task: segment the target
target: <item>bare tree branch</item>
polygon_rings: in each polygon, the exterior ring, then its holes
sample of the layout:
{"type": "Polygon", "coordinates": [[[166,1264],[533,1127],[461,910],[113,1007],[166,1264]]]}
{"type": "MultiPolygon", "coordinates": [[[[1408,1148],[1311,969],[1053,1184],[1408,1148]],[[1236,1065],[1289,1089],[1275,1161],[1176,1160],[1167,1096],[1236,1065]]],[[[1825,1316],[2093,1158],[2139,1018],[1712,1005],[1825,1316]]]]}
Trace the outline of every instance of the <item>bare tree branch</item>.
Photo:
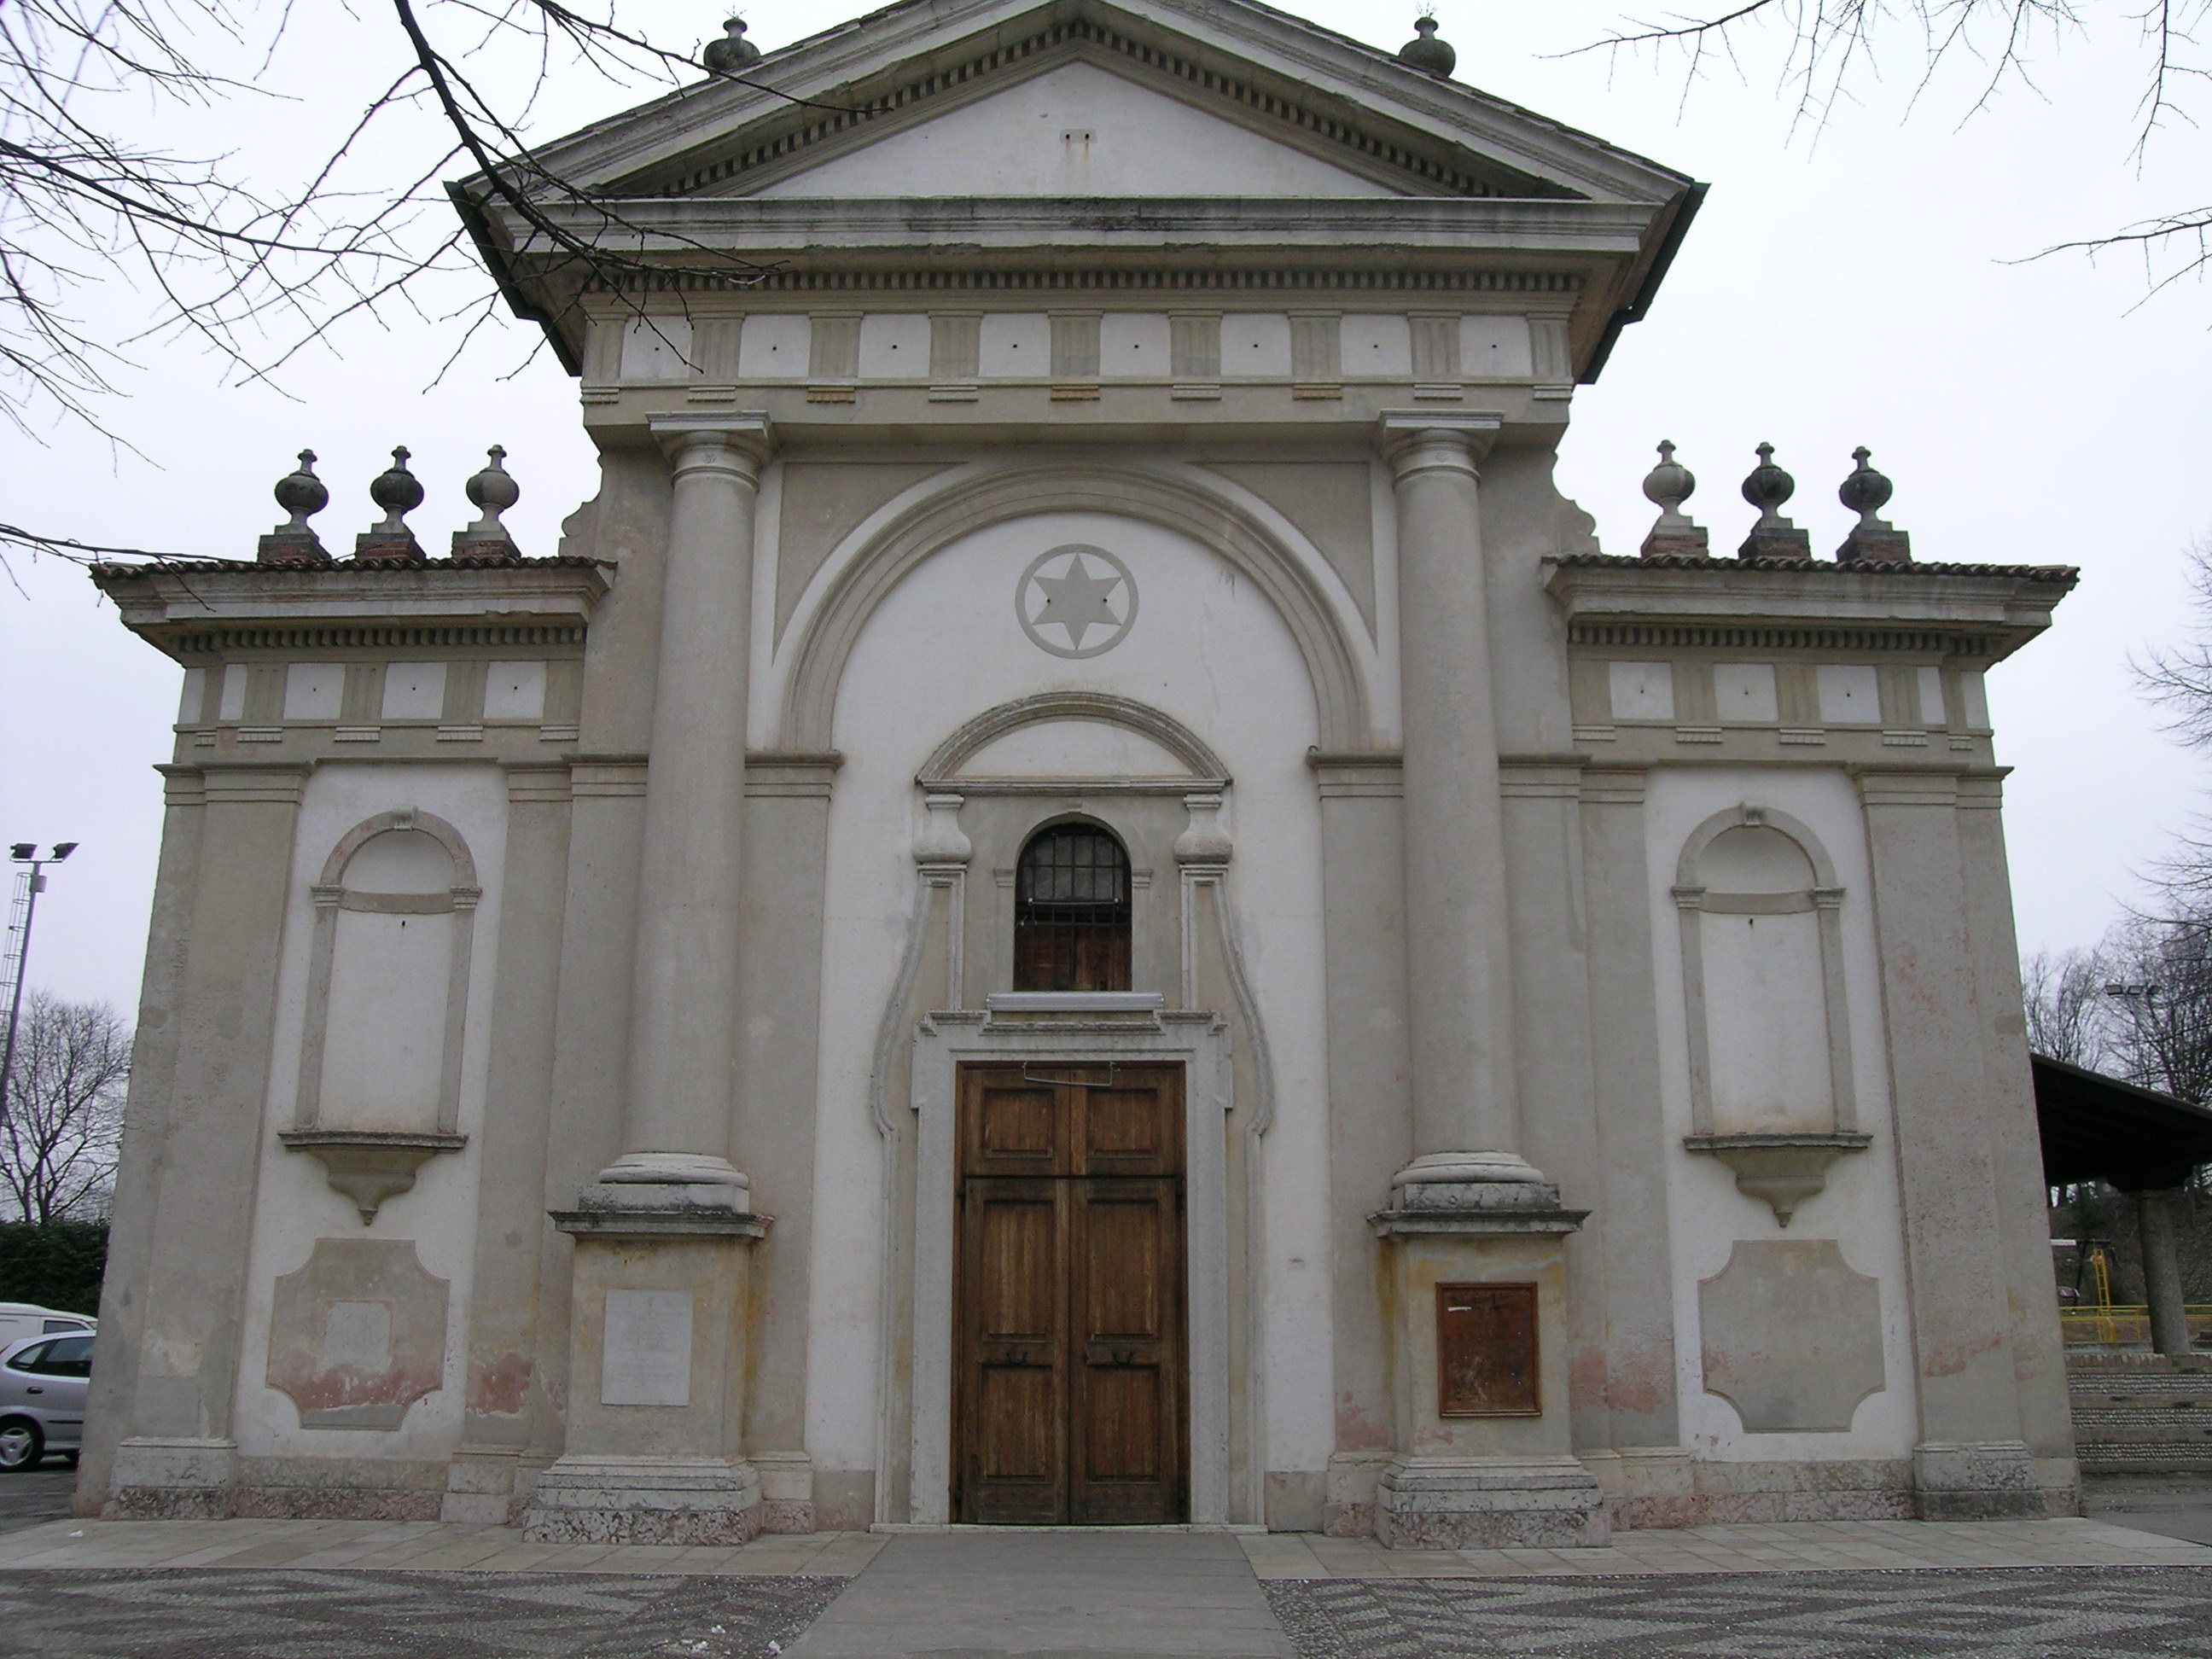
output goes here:
{"type": "MultiPolygon", "coordinates": [[[[2197,130],[2201,123],[2185,94],[2203,94],[2212,80],[2212,59],[2200,34],[2212,14],[2212,0],[2144,0],[2146,10],[2130,11],[2085,0],[1749,0],[1731,9],[1629,21],[1610,34],[1554,56],[1641,54],[1657,63],[1673,56],[1681,65],[1685,102],[1717,54],[1744,73],[1742,48],[1758,33],[1781,42],[1780,82],[1793,94],[1792,129],[1823,132],[1838,104],[1853,100],[1864,80],[1879,79],[1878,44],[1911,39],[1923,66],[1908,107],[1917,107],[1945,68],[1963,57],[1980,64],[1979,89],[1959,117],[1961,125],[1985,111],[2008,84],[2045,97],[2035,75],[2036,53],[2044,45],[2074,49],[2134,23],[2145,82],[2126,159],[2140,170],[2154,138],[2179,125],[2197,130]]],[[[2110,232],[2093,232],[2052,245],[2026,258],[2129,249],[2143,258],[2148,295],[2212,268],[2212,204],[2185,208],[2110,232]]]]}
{"type": "Polygon", "coordinates": [[[4,1118],[0,1120],[0,1192],[19,1218],[41,1226],[63,1219],[86,1219],[104,1212],[112,1182],[131,1056],[131,1030],[120,1015],[105,1003],[71,1003],[35,988],[26,998],[4,1118]]]}

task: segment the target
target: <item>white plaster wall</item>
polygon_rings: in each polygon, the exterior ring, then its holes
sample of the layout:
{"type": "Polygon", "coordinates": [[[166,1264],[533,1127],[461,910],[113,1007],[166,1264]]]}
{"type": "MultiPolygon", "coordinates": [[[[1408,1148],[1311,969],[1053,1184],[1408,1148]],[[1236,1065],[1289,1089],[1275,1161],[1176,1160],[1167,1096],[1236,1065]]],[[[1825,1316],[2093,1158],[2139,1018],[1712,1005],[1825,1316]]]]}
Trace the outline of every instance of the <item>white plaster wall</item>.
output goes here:
{"type": "Polygon", "coordinates": [[[307,781],[300,812],[279,970],[277,1009],[247,1284],[235,1418],[240,1450],[247,1455],[362,1459],[438,1459],[448,1455],[459,1435],[464,1405],[476,1208],[507,804],[503,775],[494,765],[325,763],[307,781]],[[452,823],[470,847],[481,887],[464,1038],[458,1127],[471,1141],[466,1150],[426,1161],[412,1189],[387,1200],[367,1227],[350,1200],[330,1189],[318,1160],[283,1148],[276,1134],[293,1123],[314,919],[309,890],[335,844],[352,828],[374,815],[410,805],[452,823]],[[273,1281],[301,1267],[322,1237],[412,1239],[425,1270],[450,1282],[444,1388],[414,1403],[398,1431],[302,1429],[289,1396],[265,1386],[273,1281]]]}
{"type": "Polygon", "coordinates": [[[1746,915],[1707,913],[1699,915],[1708,1024],[1712,1035],[1711,1061],[1714,1132],[1723,1133],[1830,1130],[1832,1127],[1832,1085],[1818,916],[1809,910],[1794,915],[1746,915]]]}
{"type": "Polygon", "coordinates": [[[1463,374],[1480,378],[1525,379],[1534,374],[1532,335],[1527,317],[1474,314],[1463,317],[1461,323],[1461,367],[1463,374]]]}
{"type": "Polygon", "coordinates": [[[1088,64],[1071,64],[762,188],[761,196],[888,198],[919,196],[1277,196],[1382,197],[1395,191],[1088,64]]]}
{"type": "Polygon", "coordinates": [[[1100,371],[1103,378],[1168,378],[1171,365],[1171,326],[1165,313],[1109,313],[1101,319],[1100,371]]]}
{"type": "Polygon", "coordinates": [[[1241,378],[1285,379],[1291,374],[1292,363],[1288,314],[1280,313],[1230,313],[1222,317],[1220,343],[1220,368],[1225,380],[1241,378]]]}
{"type": "MultiPolygon", "coordinates": [[[[932,749],[967,719],[999,704],[1048,690],[1086,688],[1142,700],[1187,724],[1220,751],[1235,779],[1225,822],[1253,827],[1237,848],[1231,884],[1249,971],[1271,1043],[1278,1091],[1275,1123],[1262,1142],[1267,1234],[1261,1350],[1267,1368],[1265,1468],[1322,1469],[1331,1440],[1318,812],[1304,752],[1318,737],[1313,695],[1291,636],[1268,602],[1226,562],[1182,536],[1133,520],[1065,512],[1009,521],[954,542],[904,577],[866,623],[841,687],[834,741],[846,758],[831,805],[810,1358],[809,1449],[822,1467],[880,1468],[877,1418],[884,1146],[870,1115],[870,1073],[875,1041],[901,956],[916,880],[909,849],[920,811],[912,778],[932,749]],[[1142,596],[1139,620],[1127,639],[1098,658],[1069,661],[1036,648],[1016,622],[1015,585],[1038,552],[1071,541],[1105,547],[1128,564],[1142,596]]],[[[1060,774],[1119,754],[1086,732],[1061,757],[1011,743],[997,753],[1060,774]]]]}
{"type": "Polygon", "coordinates": [[[866,380],[927,379],[930,368],[931,323],[927,313],[885,313],[865,314],[861,321],[858,359],[858,374],[866,380]]]}
{"type": "Polygon", "coordinates": [[[1862,815],[1852,784],[1840,769],[1723,768],[1654,770],[1646,809],[1652,931],[1662,1057],[1662,1100],[1669,1145],[1668,1182],[1682,1443],[1698,1456],[1729,1461],[1902,1458],[1916,1440],[1917,1407],[1907,1320],[1902,1226],[1868,860],[1862,815]],[[1826,1190],[1802,1205],[1787,1231],[1779,1227],[1767,1205],[1736,1192],[1732,1173],[1716,1159],[1680,1151],[1680,1139],[1692,1132],[1679,915],[1671,891],[1680,850],[1693,830],[1713,813],[1749,801],[1789,813],[1815,832],[1833,860],[1846,895],[1841,916],[1859,1127],[1875,1137],[1869,1151],[1844,1156],[1830,1167],[1826,1190]],[[1737,1239],[1834,1240],[1852,1269],[1880,1280],[1886,1387],[1860,1404],[1848,1433],[1746,1433],[1732,1405],[1704,1389],[1698,1286],[1726,1267],[1737,1239]]]}
{"type": "Polygon", "coordinates": [[[1341,319],[1340,366],[1346,380],[1376,379],[1401,380],[1412,374],[1411,326],[1406,316],[1378,313],[1350,313],[1341,319]]]}
{"type": "Polygon", "coordinates": [[[1050,720],[1022,726],[984,745],[958,768],[963,777],[1049,777],[1181,776],[1189,769],[1163,745],[1125,726],[1090,720],[1050,720]]]}

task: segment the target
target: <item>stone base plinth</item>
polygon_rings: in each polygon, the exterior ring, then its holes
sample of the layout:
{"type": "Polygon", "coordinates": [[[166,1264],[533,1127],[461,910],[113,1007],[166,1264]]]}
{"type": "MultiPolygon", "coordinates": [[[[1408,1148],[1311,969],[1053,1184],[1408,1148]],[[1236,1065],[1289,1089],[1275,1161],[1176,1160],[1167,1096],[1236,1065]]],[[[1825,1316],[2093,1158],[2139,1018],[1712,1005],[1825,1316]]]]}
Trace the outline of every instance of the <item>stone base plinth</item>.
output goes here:
{"type": "Polygon", "coordinates": [[[763,1529],[762,1500],[757,1474],[744,1462],[582,1456],[562,1458],[543,1472],[523,1520],[528,1542],[737,1546],[749,1541],[763,1529]]]}
{"type": "Polygon", "coordinates": [[[104,1520],[224,1519],[231,1514],[237,1468],[237,1446],[231,1440],[192,1437],[131,1437],[121,1442],[117,1449],[109,1491],[99,1511],[104,1520]]]}
{"type": "Polygon", "coordinates": [[[1519,1460],[1408,1457],[1395,1460],[1378,1484],[1375,1527],[1376,1537],[1389,1547],[1442,1549],[1597,1547],[1607,1543],[1610,1533],[1602,1490],[1586,1468],[1572,1457],[1519,1460]]]}
{"type": "Polygon", "coordinates": [[[1957,1443],[1929,1442],[1914,1449],[1914,1480],[1920,1519],[1926,1521],[1968,1521],[2042,1519],[2049,1513],[2039,1472],[2025,1443],[2018,1442],[1957,1443]]]}

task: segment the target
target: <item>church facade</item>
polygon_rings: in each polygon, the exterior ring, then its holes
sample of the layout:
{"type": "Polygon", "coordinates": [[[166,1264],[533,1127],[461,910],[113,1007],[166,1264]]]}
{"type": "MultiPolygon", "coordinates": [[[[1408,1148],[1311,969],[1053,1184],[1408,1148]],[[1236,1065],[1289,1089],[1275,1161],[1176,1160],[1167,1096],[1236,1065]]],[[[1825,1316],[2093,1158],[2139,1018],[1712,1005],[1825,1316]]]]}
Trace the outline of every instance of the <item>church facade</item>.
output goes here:
{"type": "Polygon", "coordinates": [[[495,451],[449,554],[425,555],[404,451],[374,489],[383,520],[334,557],[307,524],[327,495],[305,462],[253,561],[97,571],[125,623],[185,669],[79,1506],[111,1516],[338,1515],[512,1522],[538,1538],[702,1542],[885,1523],[1257,1525],[1424,1546],[1595,1543],[1613,1527],[1767,1519],[2070,1514],[2075,1482],[1983,672],[2045,628],[2071,571],[1914,562],[1863,454],[1844,491],[1862,522],[1832,557],[1781,516],[1790,480],[1763,456],[1743,552],[1709,546],[1670,454],[1646,485],[1664,512],[1638,556],[1606,555],[1551,474],[1574,398],[1650,301],[1703,187],[1455,81],[1431,27],[1396,58],[1243,0],[910,0],[757,61],[733,31],[705,81],[541,151],[542,176],[454,188],[484,259],[576,375],[599,482],[523,479],[588,497],[554,550],[515,548],[499,517],[517,489],[495,451]]]}

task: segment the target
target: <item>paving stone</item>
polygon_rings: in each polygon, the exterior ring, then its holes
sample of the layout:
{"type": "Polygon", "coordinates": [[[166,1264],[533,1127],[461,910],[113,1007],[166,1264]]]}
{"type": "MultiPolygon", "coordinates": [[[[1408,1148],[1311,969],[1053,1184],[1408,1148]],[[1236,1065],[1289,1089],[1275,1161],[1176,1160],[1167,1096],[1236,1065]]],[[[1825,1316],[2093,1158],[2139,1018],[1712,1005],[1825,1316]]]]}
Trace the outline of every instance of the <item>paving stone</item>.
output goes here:
{"type": "Polygon", "coordinates": [[[847,1582],[820,1577],[726,1577],[223,1569],[197,1571],[50,1571],[0,1575],[0,1653],[106,1659],[359,1659],[386,1655],[419,1659],[768,1659],[792,1644],[847,1582]]]}
{"type": "Polygon", "coordinates": [[[2114,1567],[1695,1576],[1692,1577],[1277,1580],[1263,1589],[1303,1659],[1491,1659],[1491,1656],[1555,1655],[1573,1659],[1901,1659],[1906,1656],[1977,1656],[1980,1659],[2122,1659],[2144,1655],[2212,1655],[2212,1568],[2114,1567]]]}

